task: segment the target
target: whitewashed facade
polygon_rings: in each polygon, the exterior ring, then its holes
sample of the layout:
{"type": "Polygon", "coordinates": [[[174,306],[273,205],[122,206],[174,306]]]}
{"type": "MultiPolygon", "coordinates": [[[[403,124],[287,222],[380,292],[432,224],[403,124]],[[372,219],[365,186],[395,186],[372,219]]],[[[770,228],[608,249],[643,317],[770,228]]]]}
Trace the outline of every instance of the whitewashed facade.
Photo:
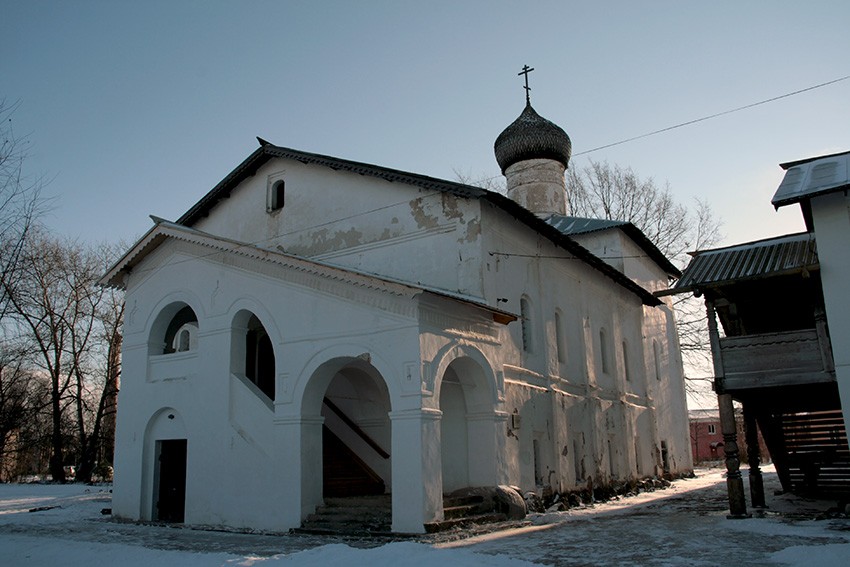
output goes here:
{"type": "Polygon", "coordinates": [[[506,197],[469,186],[261,143],[260,147],[176,223],[159,220],[104,278],[105,283],[126,288],[126,320],[116,444],[113,514],[120,517],[279,531],[295,527],[323,501],[331,471],[323,451],[325,427],[359,459],[392,499],[393,531],[419,533],[426,523],[443,518],[443,494],[465,486],[514,485],[530,491],[546,485],[558,491],[691,469],[682,366],[671,307],[649,293],[667,286],[669,272],[617,227],[570,239],[544,220],[547,209],[530,212],[506,197]],[[575,242],[608,249],[604,262],[575,242]],[[170,489],[181,502],[168,504],[170,489]],[[622,250],[619,263],[609,251],[622,250]]]}

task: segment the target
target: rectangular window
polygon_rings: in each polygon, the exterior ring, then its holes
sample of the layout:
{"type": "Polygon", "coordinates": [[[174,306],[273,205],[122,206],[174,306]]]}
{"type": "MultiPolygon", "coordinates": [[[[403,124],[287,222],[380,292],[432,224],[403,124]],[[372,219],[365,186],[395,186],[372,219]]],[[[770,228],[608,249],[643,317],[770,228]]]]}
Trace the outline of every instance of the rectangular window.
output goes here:
{"type": "Polygon", "coordinates": [[[708,424],[708,434],[714,435],[715,433],[716,435],[716,428],[715,424],[708,424]]]}

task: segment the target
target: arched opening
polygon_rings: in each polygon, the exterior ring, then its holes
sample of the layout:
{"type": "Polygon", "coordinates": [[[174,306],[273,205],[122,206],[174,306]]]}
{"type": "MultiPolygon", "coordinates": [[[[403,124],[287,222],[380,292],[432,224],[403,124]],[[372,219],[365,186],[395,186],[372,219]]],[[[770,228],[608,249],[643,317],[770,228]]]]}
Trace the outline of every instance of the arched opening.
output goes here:
{"type": "Polygon", "coordinates": [[[323,498],[390,494],[392,489],[390,399],[389,391],[383,378],[367,357],[337,358],[322,364],[312,375],[305,391],[302,409],[302,490],[304,507],[309,510],[322,502],[323,498]]]}
{"type": "Polygon", "coordinates": [[[163,408],[152,417],[146,429],[143,459],[143,476],[146,480],[143,485],[146,495],[142,502],[148,502],[150,507],[143,505],[142,518],[151,520],[176,523],[182,523],[185,517],[187,485],[188,453],[188,440],[185,426],[179,413],[172,408],[163,408]]]}
{"type": "Polygon", "coordinates": [[[461,357],[452,361],[445,370],[440,383],[441,439],[442,484],[444,494],[464,487],[496,484],[495,441],[496,421],[490,385],[481,366],[470,357],[461,357]]]}
{"type": "Polygon", "coordinates": [[[443,486],[443,491],[447,493],[462,487],[469,486],[469,466],[468,462],[469,448],[468,429],[466,419],[466,404],[463,387],[454,368],[450,366],[445,373],[441,387],[440,400],[440,408],[442,412],[441,425],[441,451],[443,486]]]}
{"type": "Polygon", "coordinates": [[[185,352],[197,349],[198,333],[198,318],[194,310],[184,302],[175,302],[165,307],[157,316],[151,329],[149,344],[149,355],[169,354],[177,352],[185,352]]]}
{"type": "Polygon", "coordinates": [[[247,311],[240,311],[234,319],[233,328],[231,360],[231,370],[235,375],[243,377],[249,382],[256,386],[259,391],[271,400],[275,400],[275,384],[276,364],[273,343],[266,329],[257,316],[247,311]]]}

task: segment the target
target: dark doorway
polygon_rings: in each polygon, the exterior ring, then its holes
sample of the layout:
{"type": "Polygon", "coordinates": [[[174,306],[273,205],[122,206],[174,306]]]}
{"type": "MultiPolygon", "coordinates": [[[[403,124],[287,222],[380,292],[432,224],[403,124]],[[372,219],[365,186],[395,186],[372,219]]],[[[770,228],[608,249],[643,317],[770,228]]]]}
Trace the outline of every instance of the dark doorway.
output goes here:
{"type": "Polygon", "coordinates": [[[186,482],[187,440],[183,439],[157,441],[158,465],[158,486],[156,506],[156,519],[165,522],[184,522],[186,482]]]}

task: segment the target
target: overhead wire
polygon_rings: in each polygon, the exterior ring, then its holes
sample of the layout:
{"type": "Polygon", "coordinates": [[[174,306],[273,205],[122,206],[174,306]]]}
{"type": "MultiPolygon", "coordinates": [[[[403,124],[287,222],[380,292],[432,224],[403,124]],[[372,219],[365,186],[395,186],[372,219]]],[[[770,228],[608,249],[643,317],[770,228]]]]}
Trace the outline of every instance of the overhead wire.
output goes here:
{"type": "Polygon", "coordinates": [[[676,129],[755,107],[810,91],[850,79],[850,74],[836,79],[801,89],[731,109],[684,122],[663,128],[637,136],[632,137],[580,152],[572,155],[578,156],[630,142],[676,129]]]}
{"type": "MultiPolygon", "coordinates": [[[[573,158],[641,139],[687,126],[748,109],[793,96],[831,85],[837,83],[850,79],[850,74],[842,77],[776,96],[731,109],[683,122],[642,134],[572,154],[573,158]]],[[[500,175],[489,177],[481,178],[478,183],[491,181],[502,176],[500,175]]]]}

